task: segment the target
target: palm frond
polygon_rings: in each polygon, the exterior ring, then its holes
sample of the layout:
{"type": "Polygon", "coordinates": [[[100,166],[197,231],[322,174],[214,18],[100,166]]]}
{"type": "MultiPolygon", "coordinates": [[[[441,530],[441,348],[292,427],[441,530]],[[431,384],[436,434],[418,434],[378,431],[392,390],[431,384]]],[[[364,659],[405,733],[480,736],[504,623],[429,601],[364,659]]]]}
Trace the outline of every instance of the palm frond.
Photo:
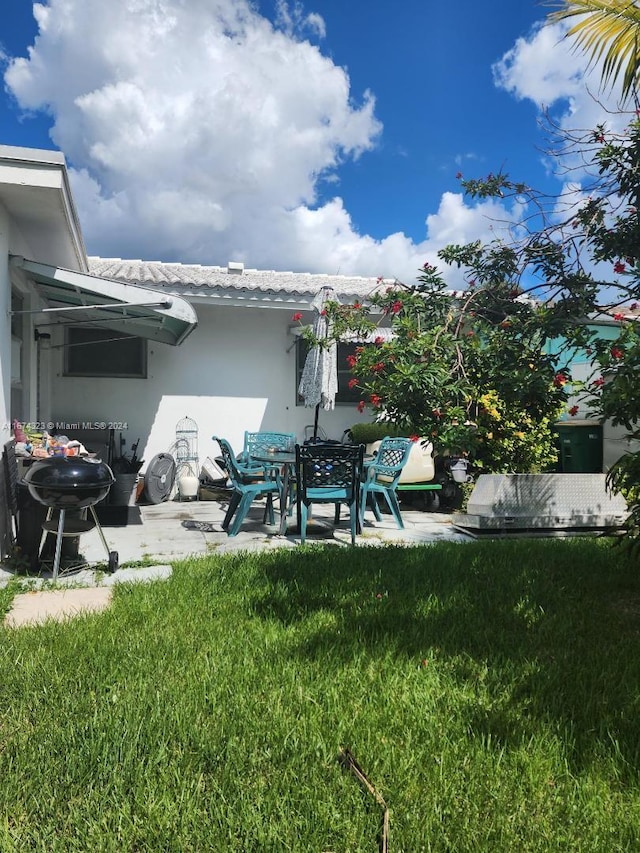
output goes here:
{"type": "Polygon", "coordinates": [[[602,87],[614,87],[622,72],[622,99],[626,98],[637,89],[640,82],[640,6],[633,0],[564,0],[561,8],[549,14],[548,21],[553,22],[580,17],[578,21],[571,26],[566,35],[575,39],[577,45],[589,55],[589,66],[602,62],[602,87]]]}

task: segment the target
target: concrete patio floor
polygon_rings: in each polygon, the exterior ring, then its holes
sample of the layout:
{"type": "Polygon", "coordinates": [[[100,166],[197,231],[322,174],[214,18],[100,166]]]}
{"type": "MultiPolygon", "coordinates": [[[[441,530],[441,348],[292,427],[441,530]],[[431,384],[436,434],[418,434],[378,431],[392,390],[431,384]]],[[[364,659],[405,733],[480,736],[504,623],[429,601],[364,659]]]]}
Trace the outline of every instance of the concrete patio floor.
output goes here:
{"type": "MultiPolygon", "coordinates": [[[[258,502],[252,507],[237,536],[229,537],[221,526],[227,504],[225,499],[197,501],[169,501],[155,505],[142,505],[128,508],[131,521],[126,525],[118,526],[103,522],[102,528],[110,549],[118,552],[120,566],[143,561],[165,564],[191,556],[238,551],[271,550],[275,548],[292,548],[300,545],[300,535],[295,533],[293,517],[286,536],[278,535],[278,512],[275,527],[262,523],[264,505],[258,502]]],[[[464,542],[472,539],[452,527],[450,514],[439,512],[425,512],[409,507],[402,510],[405,530],[398,529],[391,515],[382,515],[382,522],[376,522],[371,511],[366,512],[364,530],[357,538],[357,546],[362,547],[391,543],[414,545],[445,540],[464,542]]],[[[314,519],[310,522],[307,534],[307,543],[320,542],[337,546],[350,546],[350,534],[346,508],[342,512],[338,528],[333,527],[333,506],[314,506],[314,519]]],[[[106,563],[107,555],[97,531],[93,530],[80,536],[80,552],[90,566],[106,563]]],[[[13,575],[10,571],[0,568],[0,585],[13,575]]],[[[40,576],[46,579],[50,574],[43,570],[40,576]]]]}
{"type": "MultiPolygon", "coordinates": [[[[295,531],[295,518],[291,518],[286,536],[278,535],[278,514],[276,509],[276,526],[263,525],[264,504],[258,502],[252,507],[237,536],[229,537],[221,527],[227,505],[225,500],[170,502],[138,507],[142,523],[119,527],[102,527],[108,542],[119,554],[121,564],[148,558],[165,562],[200,554],[296,547],[300,544],[300,536],[295,531]]],[[[413,545],[441,540],[470,541],[468,537],[453,528],[450,514],[424,512],[413,509],[403,509],[404,530],[399,530],[390,515],[383,515],[381,522],[376,522],[371,511],[366,512],[364,530],[357,538],[357,546],[379,545],[392,542],[413,545]]],[[[333,528],[333,506],[314,506],[314,520],[308,525],[307,543],[319,542],[345,546],[351,543],[347,511],[343,507],[339,527],[333,528]]],[[[81,549],[88,560],[103,560],[105,550],[94,530],[81,543],[81,549]]]]}
{"type": "MultiPolygon", "coordinates": [[[[18,577],[27,591],[16,596],[4,620],[6,626],[15,628],[53,620],[58,621],[105,609],[111,603],[111,587],[119,583],[138,583],[167,579],[172,573],[171,563],[189,557],[209,554],[294,548],[300,544],[300,537],[295,531],[293,517],[286,536],[278,535],[279,525],[271,526],[262,523],[264,504],[256,503],[236,537],[229,537],[221,528],[227,504],[224,499],[188,502],[172,501],[123,509],[130,517],[129,523],[120,526],[103,522],[102,528],[110,550],[118,552],[120,568],[112,574],[105,573],[107,554],[97,531],[93,530],[80,536],[80,552],[87,566],[59,574],[55,590],[50,588],[51,572],[44,567],[39,574],[18,577]]],[[[471,541],[470,537],[453,528],[450,514],[424,512],[410,508],[403,508],[404,530],[399,530],[391,516],[383,515],[381,522],[376,522],[371,511],[367,512],[363,531],[357,538],[357,547],[373,547],[393,543],[410,546],[445,540],[460,542],[471,541]]],[[[307,532],[307,543],[323,543],[338,547],[351,547],[348,519],[344,510],[339,527],[333,528],[333,507],[317,506],[307,532]]],[[[9,566],[0,566],[0,588],[16,576],[9,566]]]]}

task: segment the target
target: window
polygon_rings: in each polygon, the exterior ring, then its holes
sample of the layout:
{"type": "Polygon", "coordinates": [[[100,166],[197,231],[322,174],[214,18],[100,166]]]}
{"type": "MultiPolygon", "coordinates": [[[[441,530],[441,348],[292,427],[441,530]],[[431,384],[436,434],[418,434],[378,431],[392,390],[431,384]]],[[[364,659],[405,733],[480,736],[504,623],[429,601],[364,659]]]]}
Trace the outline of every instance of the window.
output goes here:
{"type": "MultiPolygon", "coordinates": [[[[336,397],[336,403],[357,403],[361,398],[361,391],[357,388],[352,389],[348,387],[348,382],[353,376],[347,362],[347,356],[355,354],[356,348],[362,344],[354,343],[339,343],[337,355],[338,383],[338,391],[336,397]]],[[[296,348],[296,393],[299,386],[305,361],[309,346],[306,340],[298,337],[296,348]]],[[[297,394],[297,405],[303,405],[302,399],[297,394]]]]}
{"type": "Polygon", "coordinates": [[[144,339],[108,329],[88,327],[70,327],[65,329],[65,351],[64,374],[70,376],[114,377],[131,378],[146,378],[146,343],[144,339]]]}

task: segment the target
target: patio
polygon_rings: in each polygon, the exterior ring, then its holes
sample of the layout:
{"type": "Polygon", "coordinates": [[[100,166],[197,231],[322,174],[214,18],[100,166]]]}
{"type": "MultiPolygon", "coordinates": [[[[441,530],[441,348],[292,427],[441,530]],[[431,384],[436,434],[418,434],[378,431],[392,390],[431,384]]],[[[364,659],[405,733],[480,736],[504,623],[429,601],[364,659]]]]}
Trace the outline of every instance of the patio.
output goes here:
{"type": "MultiPolygon", "coordinates": [[[[263,525],[263,506],[259,501],[252,507],[237,536],[229,537],[221,527],[227,505],[225,498],[219,500],[197,501],[170,501],[155,505],[139,505],[141,524],[130,524],[125,527],[103,527],[108,543],[119,552],[121,564],[150,558],[164,562],[180,559],[188,555],[247,550],[259,550],[298,546],[301,538],[293,530],[295,518],[290,519],[288,535],[278,536],[278,512],[275,526],[263,525]]],[[[471,541],[468,537],[453,528],[450,514],[432,513],[406,508],[402,510],[405,530],[398,530],[392,517],[383,515],[382,522],[375,522],[372,512],[367,511],[363,532],[357,538],[358,545],[377,545],[389,543],[418,544],[440,540],[471,541]]],[[[350,545],[349,525],[344,511],[338,528],[333,527],[333,506],[319,506],[313,510],[317,524],[310,525],[307,541],[344,546],[350,545]]],[[[92,531],[81,540],[81,550],[89,561],[104,559],[104,550],[98,538],[92,531]]]]}
{"type": "MultiPolygon", "coordinates": [[[[278,513],[275,526],[263,525],[263,505],[258,502],[251,509],[237,536],[229,537],[221,527],[227,505],[227,499],[196,501],[169,501],[154,505],[143,505],[128,508],[133,521],[124,526],[101,524],[110,549],[118,551],[121,566],[139,562],[169,563],[190,556],[215,552],[250,551],[298,547],[300,535],[293,532],[294,518],[289,523],[289,533],[285,536],[278,535],[278,513]]],[[[392,543],[414,545],[445,540],[464,542],[472,539],[453,528],[450,514],[424,512],[408,507],[403,509],[404,531],[397,528],[392,516],[383,515],[381,522],[376,522],[371,511],[367,511],[363,532],[357,538],[357,546],[376,546],[392,543]]],[[[345,512],[337,529],[333,527],[333,506],[318,506],[307,532],[307,542],[350,547],[350,532],[345,512]]],[[[80,551],[89,563],[104,563],[105,552],[97,532],[93,530],[80,537],[80,551]]],[[[6,569],[0,569],[0,585],[14,575],[6,569]]],[[[72,582],[79,575],[70,573],[62,579],[72,582]]]]}

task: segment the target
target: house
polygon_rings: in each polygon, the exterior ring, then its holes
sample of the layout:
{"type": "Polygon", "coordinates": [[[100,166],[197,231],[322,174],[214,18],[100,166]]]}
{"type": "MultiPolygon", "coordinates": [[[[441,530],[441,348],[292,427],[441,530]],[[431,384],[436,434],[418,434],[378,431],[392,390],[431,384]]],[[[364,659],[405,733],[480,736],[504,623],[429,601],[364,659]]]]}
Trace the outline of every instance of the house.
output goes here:
{"type": "MultiPolygon", "coordinates": [[[[569,357],[571,380],[577,390],[569,395],[567,410],[557,425],[561,447],[561,463],[567,472],[584,472],[607,471],[624,453],[640,451],[640,442],[630,439],[626,428],[621,425],[615,426],[609,421],[603,422],[595,417],[590,404],[595,398],[584,389],[600,374],[595,369],[589,352],[583,349],[574,349],[567,357],[564,340],[557,339],[549,343],[548,351],[553,354],[565,353],[564,358],[569,357]]],[[[617,340],[620,330],[620,309],[606,313],[602,313],[591,317],[587,327],[590,333],[601,340],[612,343],[617,340]]],[[[639,315],[633,310],[626,310],[624,314],[625,321],[637,321],[639,315]]]]}
{"type": "MultiPolygon", "coordinates": [[[[306,427],[313,423],[313,410],[304,407],[297,393],[305,352],[300,330],[315,318],[310,304],[323,286],[331,286],[342,303],[365,298],[378,284],[377,279],[245,269],[242,263],[232,261],[225,267],[89,258],[90,272],[113,280],[136,283],[188,299],[198,314],[198,327],[178,351],[149,346],[146,378],[129,388],[112,380],[109,384],[111,394],[124,411],[140,408],[137,419],[129,417],[128,433],[135,439],[142,434],[146,458],[172,446],[176,422],[187,415],[198,423],[200,459],[220,453],[210,440],[211,435],[225,435],[234,447],[242,445],[245,430],[265,429],[294,432],[302,440],[306,427]],[[299,322],[292,318],[299,313],[303,315],[299,322]]],[[[339,388],[335,411],[320,413],[320,423],[330,438],[340,438],[347,427],[363,416],[355,408],[360,396],[348,388],[349,368],[345,357],[357,344],[341,344],[338,358],[339,388]]],[[[76,384],[58,382],[57,389],[63,409],[71,411],[76,403],[76,384]]],[[[120,420],[115,408],[108,419],[106,411],[100,411],[100,419],[120,420]]]]}
{"type": "MultiPolygon", "coordinates": [[[[87,258],[63,155],[59,152],[0,146],[0,435],[2,445],[10,439],[12,419],[73,437],[74,433],[103,435],[106,428],[115,430],[116,450],[127,454],[136,442],[138,456],[146,460],[173,447],[178,422],[187,417],[197,423],[199,459],[219,455],[211,435],[223,435],[239,448],[246,430],[269,429],[295,432],[302,439],[314,413],[302,405],[296,392],[304,354],[295,314],[302,313],[302,324],[313,321],[310,303],[322,286],[331,285],[342,302],[365,297],[380,283],[374,278],[287,273],[245,269],[242,263],[231,262],[225,267],[87,258]]],[[[335,411],[321,413],[320,423],[330,437],[340,438],[346,428],[359,418],[352,393],[343,380],[335,411]]],[[[356,344],[344,344],[339,359],[341,376],[345,381],[349,370],[344,355],[356,344]]],[[[0,519],[0,542],[6,543],[7,519],[0,519]]]]}
{"type": "MultiPolygon", "coordinates": [[[[303,440],[314,413],[302,405],[297,392],[304,356],[300,327],[313,321],[311,302],[323,286],[331,286],[341,303],[365,300],[382,283],[376,278],[255,270],[233,260],[224,267],[87,257],[63,156],[60,152],[0,146],[0,443],[10,439],[12,419],[60,433],[102,436],[112,428],[118,453],[128,454],[133,446],[146,462],[175,446],[177,424],[189,417],[197,426],[196,452],[201,461],[220,452],[210,437],[221,434],[239,449],[245,430],[291,431],[303,440]]],[[[358,392],[348,388],[349,372],[346,357],[357,344],[344,342],[338,350],[339,390],[335,410],[320,413],[320,423],[330,438],[340,438],[352,424],[371,415],[357,413],[358,392]]],[[[6,554],[8,521],[0,511],[0,554],[6,554]]],[[[0,507],[7,504],[0,467],[0,507]]]]}

